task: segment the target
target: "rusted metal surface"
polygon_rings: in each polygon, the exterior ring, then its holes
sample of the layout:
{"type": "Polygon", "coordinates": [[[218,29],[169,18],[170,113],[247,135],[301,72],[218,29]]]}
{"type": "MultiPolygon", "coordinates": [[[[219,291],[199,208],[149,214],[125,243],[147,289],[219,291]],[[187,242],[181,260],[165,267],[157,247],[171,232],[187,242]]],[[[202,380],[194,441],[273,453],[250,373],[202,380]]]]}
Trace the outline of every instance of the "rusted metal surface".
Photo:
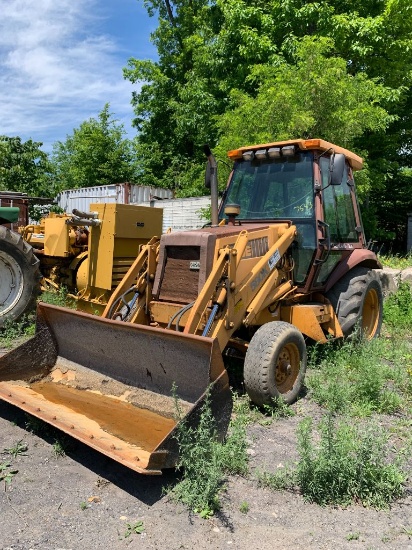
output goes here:
{"type": "Polygon", "coordinates": [[[41,303],[38,309],[39,330],[36,335],[26,343],[0,358],[0,398],[43,420],[132,469],[140,473],[160,474],[162,468],[173,467],[179,454],[174,436],[176,407],[172,389],[174,385],[186,421],[191,425],[196,425],[200,407],[210,386],[212,407],[221,436],[226,430],[231,410],[231,397],[227,375],[217,342],[208,338],[186,335],[172,331],[118,322],[41,303]]]}

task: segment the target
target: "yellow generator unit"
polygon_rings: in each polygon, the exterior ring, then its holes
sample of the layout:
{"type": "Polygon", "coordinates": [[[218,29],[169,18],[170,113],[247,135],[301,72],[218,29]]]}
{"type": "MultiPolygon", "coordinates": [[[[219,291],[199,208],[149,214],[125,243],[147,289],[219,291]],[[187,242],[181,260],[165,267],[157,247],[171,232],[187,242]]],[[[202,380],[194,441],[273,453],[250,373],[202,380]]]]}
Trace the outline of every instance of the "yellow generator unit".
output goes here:
{"type": "Polygon", "coordinates": [[[100,314],[104,309],[112,292],[119,284],[137,256],[141,245],[146,244],[153,235],[160,235],[162,231],[162,209],[131,205],[101,203],[90,205],[91,212],[81,212],[74,210],[73,215],[52,213],[41,221],[39,226],[27,226],[23,231],[23,236],[32,246],[36,255],[40,260],[40,269],[43,276],[43,288],[66,288],[77,301],[77,309],[100,314]]]}

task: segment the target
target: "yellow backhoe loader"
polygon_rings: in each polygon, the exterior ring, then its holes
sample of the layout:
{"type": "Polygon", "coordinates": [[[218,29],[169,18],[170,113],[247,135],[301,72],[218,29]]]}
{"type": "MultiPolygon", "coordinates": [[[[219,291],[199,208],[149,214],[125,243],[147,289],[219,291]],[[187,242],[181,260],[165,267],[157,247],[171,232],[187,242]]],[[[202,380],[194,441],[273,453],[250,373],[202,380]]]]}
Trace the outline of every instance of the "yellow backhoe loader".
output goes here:
{"type": "Polygon", "coordinates": [[[220,435],[224,435],[231,412],[231,395],[223,355],[244,355],[244,385],[251,399],[260,406],[280,396],[287,404],[295,401],[302,387],[306,366],[306,339],[324,343],[329,337],[340,338],[360,330],[367,339],[379,334],[382,317],[382,291],[376,270],[381,267],[374,253],[367,249],[355,191],[353,172],[362,168],[362,159],[349,151],[319,139],[287,141],[243,147],[228,153],[234,164],[219,210],[217,206],[217,164],[208,146],[204,149],[208,158],[206,182],[211,186],[212,224],[199,230],[166,234],[150,239],[110,298],[101,318],[44,304],[38,307],[38,329],[35,337],[0,359],[0,397],[57,427],[140,473],[158,473],[176,463],[178,450],[174,436],[174,391],[178,395],[186,421],[195,427],[200,408],[208,392],[220,435]]]}

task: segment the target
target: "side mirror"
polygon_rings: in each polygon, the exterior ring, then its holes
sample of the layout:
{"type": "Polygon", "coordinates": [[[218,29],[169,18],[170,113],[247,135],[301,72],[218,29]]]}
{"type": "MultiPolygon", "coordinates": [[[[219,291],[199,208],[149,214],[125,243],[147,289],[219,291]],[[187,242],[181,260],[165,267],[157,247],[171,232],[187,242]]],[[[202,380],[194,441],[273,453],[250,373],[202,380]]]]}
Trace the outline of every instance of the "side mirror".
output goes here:
{"type": "Polygon", "coordinates": [[[345,164],[346,159],[344,154],[336,153],[331,156],[330,163],[330,185],[340,185],[342,182],[344,172],[345,164]]]}

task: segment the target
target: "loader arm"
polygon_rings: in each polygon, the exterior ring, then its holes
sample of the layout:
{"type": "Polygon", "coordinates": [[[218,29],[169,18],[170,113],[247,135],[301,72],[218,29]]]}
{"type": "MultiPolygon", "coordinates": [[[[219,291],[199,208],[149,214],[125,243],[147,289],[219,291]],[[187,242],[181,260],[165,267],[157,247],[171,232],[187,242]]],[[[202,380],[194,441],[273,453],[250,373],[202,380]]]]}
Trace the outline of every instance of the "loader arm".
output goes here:
{"type": "Polygon", "coordinates": [[[152,285],[156,265],[159,246],[159,237],[153,237],[147,244],[142,246],[141,251],[123,279],[111,296],[101,317],[108,318],[116,318],[124,305],[130,302],[134,293],[138,292],[138,298],[130,318],[126,319],[121,316],[121,320],[127,320],[133,322],[141,321],[140,317],[142,313],[147,314],[147,309],[146,304],[150,303],[152,285]]]}
{"type": "Polygon", "coordinates": [[[285,224],[280,230],[281,235],[263,256],[258,259],[248,275],[241,280],[239,266],[245,249],[252,235],[246,231],[241,231],[233,247],[227,246],[219,250],[218,259],[203,288],[194,304],[184,329],[184,333],[189,334],[203,333],[202,335],[217,339],[221,350],[225,348],[233,333],[242,326],[252,324],[261,310],[277,301],[290,291],[292,285],[291,281],[283,282],[288,275],[284,270],[277,267],[296,236],[296,227],[285,224]],[[208,332],[204,333],[204,325],[210,325],[208,332]],[[210,322],[211,315],[215,317],[210,322]]]}

